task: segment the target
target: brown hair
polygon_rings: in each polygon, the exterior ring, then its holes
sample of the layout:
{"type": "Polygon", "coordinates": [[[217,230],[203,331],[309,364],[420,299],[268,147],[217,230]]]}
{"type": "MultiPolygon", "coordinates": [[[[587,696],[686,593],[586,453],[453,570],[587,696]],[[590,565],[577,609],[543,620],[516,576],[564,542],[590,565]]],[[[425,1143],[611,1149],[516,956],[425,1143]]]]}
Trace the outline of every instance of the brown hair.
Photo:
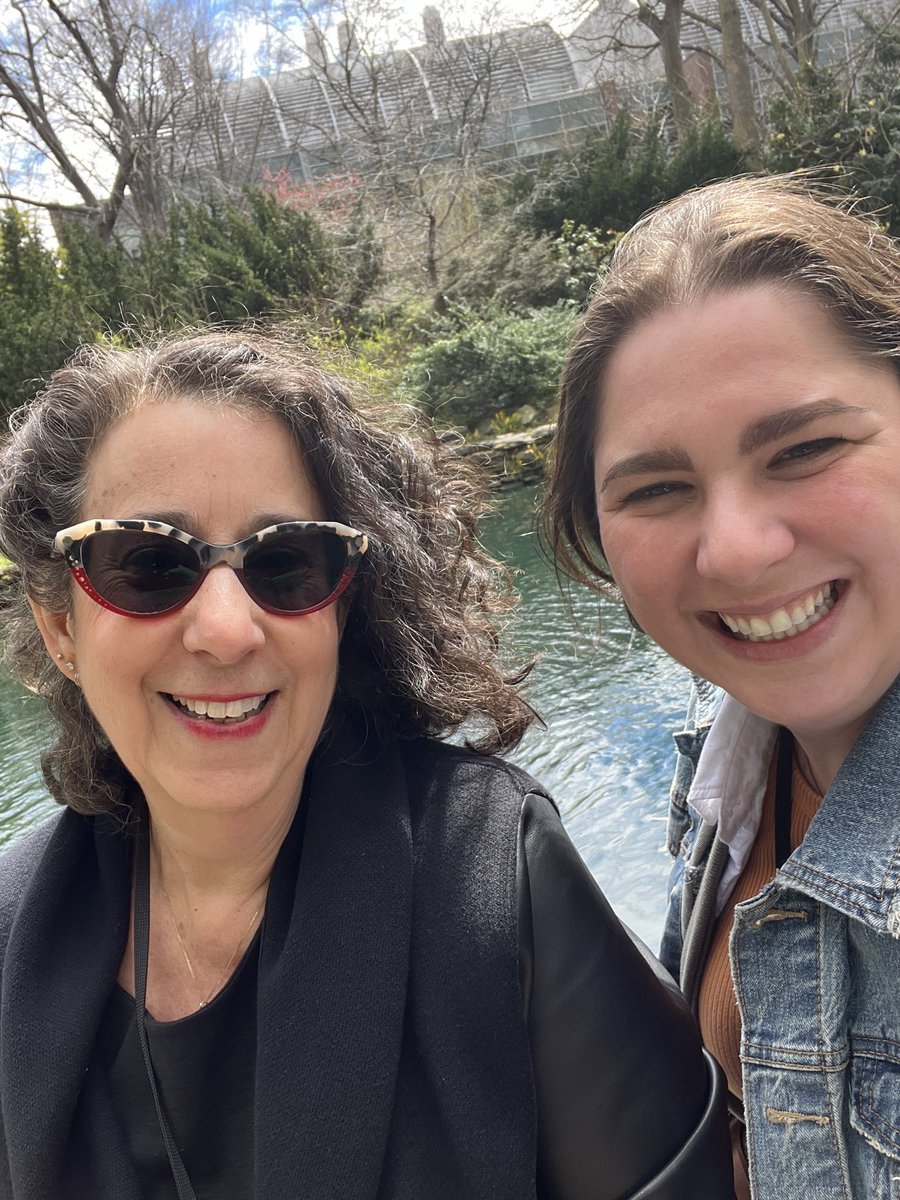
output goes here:
{"type": "Polygon", "coordinates": [[[443,737],[463,727],[473,748],[488,752],[513,747],[536,715],[515,687],[528,669],[507,678],[498,660],[499,619],[515,604],[506,573],[481,550],[475,534],[485,506],[481,485],[454,452],[404,418],[404,428],[367,409],[349,383],[291,344],[253,334],[213,332],[134,350],[86,347],[52,377],[45,391],[11,421],[12,434],[0,450],[0,547],[19,568],[18,590],[0,613],[5,665],[27,687],[43,695],[60,729],[56,743],[42,758],[47,785],[56,799],[86,813],[104,811],[120,804],[134,785],[77,688],[49,659],[28,606],[28,596],[54,613],[69,610],[72,581],[62,560],[49,554],[55,532],[79,520],[87,470],[96,447],[114,423],[140,404],[185,397],[273,415],[287,427],[330,518],[366,531],[370,545],[356,578],[341,643],[339,679],[330,722],[355,713],[382,735],[443,737]]]}
{"type": "Polygon", "coordinates": [[[801,176],[740,177],[690,191],[645,216],[622,238],[573,338],[561,380],[558,424],[548,488],[540,517],[545,543],[564,574],[601,591],[614,584],[603,555],[594,491],[593,458],[605,366],[625,335],[642,321],[658,312],[701,300],[715,292],[768,282],[803,291],[817,300],[861,354],[900,358],[900,248],[871,221],[858,215],[801,176]]]}

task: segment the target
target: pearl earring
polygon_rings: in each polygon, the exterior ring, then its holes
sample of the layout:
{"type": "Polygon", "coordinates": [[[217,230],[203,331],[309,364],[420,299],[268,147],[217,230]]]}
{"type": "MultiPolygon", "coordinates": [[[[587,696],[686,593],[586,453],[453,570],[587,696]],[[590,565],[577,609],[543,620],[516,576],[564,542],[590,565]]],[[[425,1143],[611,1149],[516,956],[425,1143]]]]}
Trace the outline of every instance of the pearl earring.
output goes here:
{"type": "MultiPolygon", "coordinates": [[[[65,661],[64,666],[65,670],[71,673],[73,681],[80,687],[80,682],[75,663],[71,661],[65,661]]],[[[61,652],[56,652],[56,659],[59,661],[63,661],[64,657],[61,652]]]]}

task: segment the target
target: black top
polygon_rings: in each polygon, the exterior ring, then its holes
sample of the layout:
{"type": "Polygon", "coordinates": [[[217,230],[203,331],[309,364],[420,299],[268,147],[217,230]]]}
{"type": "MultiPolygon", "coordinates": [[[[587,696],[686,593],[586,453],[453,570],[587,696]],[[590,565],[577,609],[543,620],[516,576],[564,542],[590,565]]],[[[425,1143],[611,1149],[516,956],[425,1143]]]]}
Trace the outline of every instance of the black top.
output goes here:
{"type": "MultiPolygon", "coordinates": [[[[259,937],[258,932],[226,986],[207,1006],[182,1019],[160,1023],[147,1014],[147,1032],[162,1101],[198,1200],[244,1200],[254,1192],[253,1140],[256,1054],[256,1003],[259,937]]],[[[116,984],[103,1016],[93,1060],[107,1075],[112,1100],[147,1200],[176,1200],[176,1191],[138,1041],[133,998],[116,984]]]]}

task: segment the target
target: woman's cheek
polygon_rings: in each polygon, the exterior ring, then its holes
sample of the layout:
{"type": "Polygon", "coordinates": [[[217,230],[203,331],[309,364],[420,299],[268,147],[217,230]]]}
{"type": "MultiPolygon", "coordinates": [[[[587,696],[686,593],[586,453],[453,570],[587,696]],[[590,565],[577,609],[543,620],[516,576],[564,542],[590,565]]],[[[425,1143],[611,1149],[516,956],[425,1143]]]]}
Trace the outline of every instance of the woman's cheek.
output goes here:
{"type": "Polygon", "coordinates": [[[601,523],[601,532],[605,554],[612,574],[619,589],[624,594],[640,593],[643,589],[644,578],[650,571],[649,565],[657,553],[656,540],[637,529],[627,530],[628,520],[613,517],[605,526],[601,523]]]}

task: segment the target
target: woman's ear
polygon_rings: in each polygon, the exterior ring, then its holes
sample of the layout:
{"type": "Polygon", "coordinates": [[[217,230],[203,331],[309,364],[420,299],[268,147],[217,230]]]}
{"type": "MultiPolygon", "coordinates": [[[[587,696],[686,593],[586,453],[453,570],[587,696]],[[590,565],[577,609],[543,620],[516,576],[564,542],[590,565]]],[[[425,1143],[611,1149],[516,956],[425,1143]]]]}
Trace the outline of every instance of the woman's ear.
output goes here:
{"type": "Polygon", "coordinates": [[[77,675],[76,664],[75,642],[72,635],[70,615],[66,612],[54,613],[29,598],[29,604],[39,631],[51,658],[66,677],[70,678],[77,675]]]}

